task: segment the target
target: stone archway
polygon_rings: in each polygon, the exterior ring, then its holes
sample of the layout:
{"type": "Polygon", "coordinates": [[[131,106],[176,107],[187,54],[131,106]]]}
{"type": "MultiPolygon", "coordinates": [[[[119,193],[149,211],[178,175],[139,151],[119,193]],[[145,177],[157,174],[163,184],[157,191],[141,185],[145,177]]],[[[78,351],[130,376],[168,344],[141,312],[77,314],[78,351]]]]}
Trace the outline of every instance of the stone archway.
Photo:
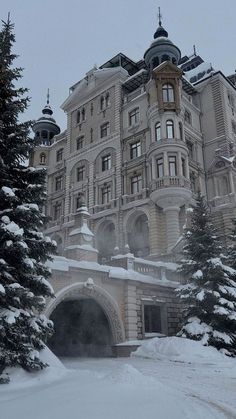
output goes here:
{"type": "MultiPolygon", "coordinates": [[[[78,322],[74,321],[74,327],[81,326],[81,333],[77,333],[75,336],[70,335],[70,339],[72,339],[74,344],[74,350],[69,343],[68,348],[70,353],[63,353],[63,349],[58,355],[74,355],[81,356],[80,350],[86,348],[86,356],[106,356],[111,354],[111,346],[124,341],[124,328],[119,311],[118,305],[114,299],[103,289],[93,284],[93,281],[90,280],[85,283],[77,283],[63,289],[56,295],[56,299],[49,304],[45,313],[49,317],[55,321],[56,314],[60,314],[61,324],[56,322],[59,326],[63,328],[63,321],[68,323],[69,315],[74,305],[78,322]],[[95,331],[97,327],[103,335],[104,342],[101,342],[101,337],[93,336],[93,330],[95,331]],[[85,312],[89,326],[81,324],[85,312]],[[87,334],[86,330],[86,326],[89,330],[87,334]],[[83,317],[81,314],[81,308],[83,312],[83,317]],[[104,350],[102,355],[102,345],[104,350]],[[94,353],[97,349],[97,355],[94,353]],[[79,320],[78,316],[82,316],[79,320]],[[93,322],[97,322],[97,326],[93,322]],[[94,310],[94,317],[92,310],[94,310]],[[64,309],[64,318],[63,316],[64,309]]],[[[61,336],[58,338],[57,343],[63,340],[63,331],[61,331],[61,336]]],[[[68,330],[64,336],[69,336],[68,330]]],[[[51,348],[53,349],[53,339],[51,348]]],[[[54,337],[54,344],[56,341],[54,337]]]]}

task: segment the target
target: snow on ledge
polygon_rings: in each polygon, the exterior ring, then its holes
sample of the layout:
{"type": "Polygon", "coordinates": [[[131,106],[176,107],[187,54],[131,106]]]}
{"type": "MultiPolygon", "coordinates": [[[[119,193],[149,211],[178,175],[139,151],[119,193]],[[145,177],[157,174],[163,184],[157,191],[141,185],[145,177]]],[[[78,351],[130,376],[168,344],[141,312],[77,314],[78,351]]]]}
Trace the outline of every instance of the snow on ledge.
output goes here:
{"type": "MultiPolygon", "coordinates": [[[[51,269],[56,271],[69,272],[70,268],[74,268],[90,270],[94,271],[107,273],[109,279],[122,280],[131,280],[143,283],[153,284],[162,286],[167,287],[175,288],[179,286],[179,283],[171,280],[171,281],[166,279],[165,281],[151,276],[142,274],[133,270],[127,270],[123,268],[117,267],[113,267],[106,265],[101,265],[97,262],[85,261],[78,261],[66,258],[62,256],[54,256],[53,261],[47,262],[47,266],[51,269]]],[[[93,276],[93,274],[90,275],[93,276]]]]}

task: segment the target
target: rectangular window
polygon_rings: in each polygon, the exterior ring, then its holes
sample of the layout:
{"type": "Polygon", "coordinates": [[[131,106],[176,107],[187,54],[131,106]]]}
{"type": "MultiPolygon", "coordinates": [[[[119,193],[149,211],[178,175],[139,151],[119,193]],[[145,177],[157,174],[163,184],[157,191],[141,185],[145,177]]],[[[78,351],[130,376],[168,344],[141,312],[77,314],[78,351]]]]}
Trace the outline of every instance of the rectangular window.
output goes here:
{"type": "Polygon", "coordinates": [[[137,142],[130,144],[130,158],[133,159],[141,156],[141,143],[142,142],[138,141],[137,142]]]}
{"type": "Polygon", "coordinates": [[[57,178],[56,176],[55,185],[55,190],[57,191],[62,190],[63,181],[63,177],[62,176],[58,176],[57,178]]]}
{"type": "Polygon", "coordinates": [[[190,179],[191,189],[195,194],[196,192],[196,177],[194,172],[191,172],[190,175],[190,179]]]}
{"type": "Polygon", "coordinates": [[[85,166],[80,166],[82,167],[77,168],[77,181],[79,182],[85,179],[85,166]]]}
{"type": "Polygon", "coordinates": [[[109,185],[103,187],[101,193],[102,191],[102,204],[106,204],[110,202],[111,198],[111,186],[109,185]]]}
{"type": "Polygon", "coordinates": [[[182,157],[181,159],[182,169],[182,174],[185,178],[186,176],[186,163],[185,165],[186,161],[185,163],[185,158],[182,157]]]}
{"type": "Polygon", "coordinates": [[[54,208],[54,212],[53,216],[54,220],[56,220],[60,218],[62,211],[61,212],[62,208],[61,203],[59,203],[55,205],[54,208]]]}
{"type": "Polygon", "coordinates": [[[105,138],[104,137],[108,136],[109,132],[109,122],[105,123],[100,127],[100,134],[101,138],[105,138]]]}
{"type": "Polygon", "coordinates": [[[164,169],[163,158],[161,157],[162,158],[158,158],[157,161],[157,177],[160,178],[164,176],[164,169]]]}
{"type": "Polygon", "coordinates": [[[111,155],[110,154],[103,157],[102,158],[102,171],[105,171],[111,169],[111,155]]]}
{"type": "Polygon", "coordinates": [[[144,321],[145,333],[160,333],[162,332],[161,321],[161,307],[156,305],[144,305],[144,321]]]}
{"type": "Polygon", "coordinates": [[[185,122],[186,122],[191,125],[191,113],[186,109],[185,108],[185,112],[184,116],[185,122]]]}
{"type": "Polygon", "coordinates": [[[62,148],[58,150],[56,154],[56,160],[57,162],[62,161],[63,157],[63,148],[62,148]]]}
{"type": "Polygon", "coordinates": [[[177,174],[176,160],[176,156],[169,156],[168,160],[169,164],[169,176],[176,176],[177,174]]]}
{"type": "Polygon", "coordinates": [[[77,138],[76,145],[77,150],[82,149],[84,146],[84,136],[81,136],[77,138]]]}
{"type": "Polygon", "coordinates": [[[191,159],[193,159],[194,149],[193,143],[191,143],[191,142],[187,140],[186,143],[189,153],[190,160],[191,159]]]}
{"type": "Polygon", "coordinates": [[[137,108],[133,109],[130,113],[129,111],[129,126],[132,126],[138,123],[139,121],[139,108],[137,108]]]}
{"type": "Polygon", "coordinates": [[[142,188],[142,176],[140,175],[136,175],[132,177],[131,178],[131,194],[134,194],[140,192],[142,188]]]}

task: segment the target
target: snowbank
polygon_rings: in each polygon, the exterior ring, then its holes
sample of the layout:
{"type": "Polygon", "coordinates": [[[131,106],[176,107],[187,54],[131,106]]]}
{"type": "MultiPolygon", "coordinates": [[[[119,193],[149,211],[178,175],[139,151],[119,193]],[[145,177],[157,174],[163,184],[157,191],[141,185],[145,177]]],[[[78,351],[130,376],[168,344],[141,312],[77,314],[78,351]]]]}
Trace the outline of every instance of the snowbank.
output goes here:
{"type": "Polygon", "coordinates": [[[61,378],[66,374],[67,370],[57,357],[56,357],[47,347],[40,352],[40,359],[44,362],[50,366],[41,371],[35,372],[27,372],[19,367],[13,368],[9,368],[5,371],[10,375],[10,383],[1,387],[1,390],[5,389],[9,391],[9,387],[14,389],[17,388],[30,387],[39,384],[46,384],[61,378]]]}
{"type": "Polygon", "coordinates": [[[167,337],[165,338],[156,338],[148,340],[141,345],[136,351],[132,353],[132,356],[153,359],[164,359],[177,362],[190,363],[202,363],[211,364],[225,362],[231,362],[231,360],[212,347],[203,346],[200,342],[184,338],[176,337],[167,337]]]}

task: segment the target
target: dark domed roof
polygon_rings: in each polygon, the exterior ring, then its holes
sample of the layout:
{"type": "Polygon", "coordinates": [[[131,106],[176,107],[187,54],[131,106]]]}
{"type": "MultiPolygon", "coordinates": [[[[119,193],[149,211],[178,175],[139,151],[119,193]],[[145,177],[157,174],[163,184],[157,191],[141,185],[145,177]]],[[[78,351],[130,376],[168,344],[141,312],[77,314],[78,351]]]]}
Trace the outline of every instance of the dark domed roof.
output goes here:
{"type": "Polygon", "coordinates": [[[159,26],[156,31],[154,35],[154,39],[161,37],[165,37],[168,38],[168,32],[163,28],[161,24],[159,24],[159,26]]]}

